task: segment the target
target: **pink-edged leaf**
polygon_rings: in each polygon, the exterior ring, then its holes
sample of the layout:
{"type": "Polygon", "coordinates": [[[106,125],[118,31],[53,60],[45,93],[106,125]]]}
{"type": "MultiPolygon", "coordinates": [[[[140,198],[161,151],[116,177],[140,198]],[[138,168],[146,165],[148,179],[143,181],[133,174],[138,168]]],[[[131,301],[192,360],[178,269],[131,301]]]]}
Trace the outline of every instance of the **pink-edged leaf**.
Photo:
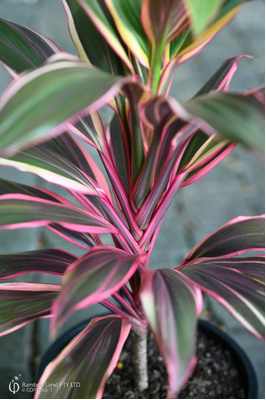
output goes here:
{"type": "MultiPolygon", "coordinates": [[[[142,25],[140,17],[141,13],[141,6],[140,2],[133,0],[127,0],[127,2],[120,0],[105,0],[106,5],[109,11],[113,18],[120,36],[125,43],[128,48],[137,59],[141,63],[148,68],[149,66],[149,43],[142,25]]],[[[86,0],[88,4],[91,0],[86,0]]]]}
{"type": "Polygon", "coordinates": [[[101,218],[96,215],[73,206],[68,206],[53,202],[48,200],[44,200],[31,196],[17,194],[1,195],[0,198],[0,226],[5,229],[13,229],[47,225],[51,223],[58,223],[67,228],[72,229],[78,232],[93,233],[116,233],[117,231],[110,223],[101,218]]]}
{"type": "MultiPolygon", "coordinates": [[[[68,24],[70,33],[73,41],[77,49],[80,59],[84,61],[88,60],[93,65],[107,72],[117,75],[123,75],[129,70],[97,29],[81,5],[75,0],[63,0],[63,5],[68,18],[68,24]]],[[[100,6],[104,7],[104,3],[102,1],[100,6]]]]}
{"type": "Polygon", "coordinates": [[[65,121],[76,123],[79,115],[95,111],[109,101],[120,90],[124,83],[131,81],[131,78],[124,78],[113,76],[91,67],[81,61],[60,61],[42,66],[21,76],[8,87],[1,98],[0,117],[0,151],[9,156],[19,148],[29,143],[33,144],[63,132],[65,121]]]}
{"type": "Polygon", "coordinates": [[[60,285],[52,284],[32,283],[25,282],[21,283],[0,283],[0,336],[10,333],[18,329],[37,318],[50,317],[51,313],[51,305],[60,290],[60,285]]]}
{"type": "MultiPolygon", "coordinates": [[[[0,179],[0,195],[11,194],[17,194],[28,195],[42,199],[48,200],[68,205],[72,204],[64,198],[56,194],[45,189],[30,186],[0,179]]],[[[99,238],[94,235],[90,235],[82,232],[77,232],[62,226],[58,224],[52,223],[48,227],[56,233],[68,240],[78,245],[87,249],[100,244],[99,238]]]]}
{"type": "Polygon", "coordinates": [[[2,165],[14,167],[20,170],[34,173],[47,181],[64,187],[71,190],[89,195],[99,195],[104,190],[109,199],[111,199],[110,191],[107,183],[102,173],[93,160],[83,149],[74,138],[73,138],[67,132],[44,144],[40,144],[19,153],[9,158],[0,158],[0,164],[2,165]]]}
{"type": "Polygon", "coordinates": [[[240,254],[250,250],[264,250],[265,246],[265,215],[250,217],[241,216],[243,217],[238,217],[230,221],[201,241],[198,245],[193,248],[186,258],[184,264],[198,258],[205,257],[217,257],[240,254]]]}
{"type": "Polygon", "coordinates": [[[214,258],[201,258],[200,261],[201,263],[214,264],[218,266],[222,266],[234,269],[249,277],[250,278],[262,283],[265,284],[265,255],[258,255],[260,256],[240,257],[226,257],[218,258],[220,257],[214,258]]]}
{"type": "Polygon", "coordinates": [[[257,99],[254,95],[246,96],[237,94],[216,92],[212,92],[207,94],[195,97],[183,105],[185,109],[190,115],[189,119],[194,121],[194,123],[199,123],[198,118],[203,122],[207,124],[204,129],[207,133],[211,134],[215,131],[229,139],[239,142],[250,148],[263,151],[264,147],[264,107],[257,99]]]}
{"type": "Polygon", "coordinates": [[[34,272],[41,273],[46,273],[61,276],[63,275],[67,267],[75,261],[77,257],[73,255],[62,250],[56,249],[45,249],[41,250],[37,250],[19,253],[11,254],[0,255],[0,280],[10,278],[16,277],[25,274],[34,272]]]}
{"type": "Polygon", "coordinates": [[[263,284],[242,274],[238,271],[220,264],[218,260],[216,264],[201,262],[200,259],[179,268],[179,270],[205,292],[216,299],[220,303],[241,323],[252,333],[257,337],[264,341],[265,325],[265,288],[263,284]]]}
{"type": "Polygon", "coordinates": [[[87,327],[78,334],[63,350],[53,361],[49,363],[40,379],[36,393],[35,398],[43,399],[54,398],[68,398],[97,399],[101,398],[106,380],[115,368],[124,344],[127,338],[131,328],[131,324],[127,319],[116,316],[105,316],[107,317],[94,318],[87,327]],[[43,384],[52,388],[52,392],[41,390],[43,384]],[[58,385],[57,382],[65,382],[69,385],[58,385]],[[71,386],[72,382],[78,382],[80,385],[71,386]]]}
{"type": "Polygon", "coordinates": [[[92,248],[89,252],[75,262],[66,270],[63,281],[62,291],[54,303],[53,310],[55,316],[51,322],[51,331],[54,332],[70,314],[76,310],[85,308],[95,303],[97,303],[107,298],[124,285],[136,270],[138,267],[142,256],[129,254],[124,251],[108,246],[102,247],[92,248]]]}
{"type": "Polygon", "coordinates": [[[196,360],[194,352],[197,316],[200,312],[202,307],[202,299],[200,291],[195,285],[181,273],[174,270],[166,269],[152,271],[145,271],[142,276],[142,281],[140,291],[140,296],[144,311],[166,365],[168,376],[168,398],[175,398],[178,393],[191,375],[196,364],[196,360]]]}
{"type": "Polygon", "coordinates": [[[98,32],[102,35],[104,39],[109,45],[116,53],[126,65],[130,71],[134,74],[134,70],[126,51],[124,48],[122,41],[117,33],[116,29],[113,26],[109,21],[106,15],[106,8],[97,0],[78,0],[78,1],[85,11],[95,26],[98,32]]]}
{"type": "Polygon", "coordinates": [[[60,236],[74,244],[86,249],[88,249],[94,246],[100,245],[102,243],[97,235],[91,235],[87,233],[79,232],[72,230],[74,229],[69,229],[59,224],[52,223],[54,224],[49,224],[48,228],[53,231],[60,236]]]}
{"type": "Polygon", "coordinates": [[[75,134],[80,137],[85,141],[103,153],[107,152],[106,151],[105,130],[102,121],[98,112],[93,112],[91,114],[79,119],[77,123],[74,126],[69,123],[67,127],[70,132],[75,134]]]}
{"type": "Polygon", "coordinates": [[[232,57],[225,60],[218,69],[196,94],[195,96],[206,94],[212,90],[223,91],[227,92],[230,83],[232,78],[237,70],[238,62],[240,58],[252,58],[248,55],[240,55],[238,56],[232,57]]]}
{"type": "Polygon", "coordinates": [[[172,40],[177,35],[182,32],[184,28],[188,25],[188,14],[185,8],[182,0],[167,0],[163,1],[159,0],[142,0],[141,18],[143,27],[152,44],[158,46],[158,43],[162,42],[166,43],[172,40]]]}
{"type": "Polygon", "coordinates": [[[18,73],[40,66],[44,61],[56,52],[60,51],[58,47],[49,39],[37,32],[29,28],[4,20],[0,18],[0,60],[12,70],[18,73]]]}

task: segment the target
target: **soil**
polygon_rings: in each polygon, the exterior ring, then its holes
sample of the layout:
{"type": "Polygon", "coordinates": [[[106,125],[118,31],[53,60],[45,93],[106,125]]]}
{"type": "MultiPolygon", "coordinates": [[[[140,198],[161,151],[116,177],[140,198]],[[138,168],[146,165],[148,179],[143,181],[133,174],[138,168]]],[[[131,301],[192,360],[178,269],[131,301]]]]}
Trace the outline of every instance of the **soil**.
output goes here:
{"type": "MultiPolygon", "coordinates": [[[[196,353],[198,360],[197,366],[192,376],[182,391],[178,395],[178,399],[241,399],[245,398],[244,388],[244,383],[232,357],[229,351],[224,349],[221,344],[208,337],[199,330],[197,337],[197,348],[196,353]]],[[[132,361],[132,339],[130,336],[126,343],[117,367],[107,381],[103,397],[105,399],[141,399],[145,398],[152,399],[165,398],[167,391],[167,376],[164,364],[152,334],[149,334],[148,349],[149,387],[146,391],[141,393],[134,386],[134,369],[132,361]]]]}

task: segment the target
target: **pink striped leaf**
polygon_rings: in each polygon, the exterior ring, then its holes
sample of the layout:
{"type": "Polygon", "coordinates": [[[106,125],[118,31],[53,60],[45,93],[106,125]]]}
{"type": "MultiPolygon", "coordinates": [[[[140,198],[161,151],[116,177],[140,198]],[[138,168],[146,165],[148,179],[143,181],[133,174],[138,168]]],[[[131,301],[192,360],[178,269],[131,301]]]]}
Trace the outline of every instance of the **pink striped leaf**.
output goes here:
{"type": "Polygon", "coordinates": [[[1,19],[0,20],[0,60],[18,74],[26,70],[40,66],[44,61],[56,52],[60,51],[58,47],[49,39],[37,32],[29,28],[1,19]]]}
{"type": "Polygon", "coordinates": [[[53,223],[54,224],[49,224],[48,228],[53,231],[60,236],[74,244],[86,249],[88,249],[94,246],[97,246],[101,244],[101,242],[99,238],[96,234],[92,235],[86,233],[74,231],[73,229],[69,229],[62,225],[53,223]]]}
{"type": "Polygon", "coordinates": [[[156,0],[142,0],[141,18],[143,27],[153,46],[158,46],[166,43],[174,39],[188,24],[188,14],[182,0],[168,0],[164,1],[156,0]]]}
{"type": "Polygon", "coordinates": [[[210,235],[193,248],[186,258],[184,264],[198,258],[207,257],[219,257],[240,254],[252,250],[264,250],[265,246],[265,218],[263,214],[259,216],[251,217],[238,217],[230,221],[210,235]]]}
{"type": "MultiPolygon", "coordinates": [[[[149,47],[148,40],[142,25],[140,16],[141,14],[141,5],[139,1],[129,0],[126,2],[122,0],[105,0],[106,5],[109,11],[113,18],[120,36],[134,56],[136,57],[138,61],[148,68],[149,66],[149,47]]],[[[85,1],[89,2],[88,0],[85,1]]]]}
{"type": "Polygon", "coordinates": [[[136,270],[138,267],[142,256],[129,254],[124,251],[108,246],[101,247],[93,248],[82,257],[75,262],[66,270],[63,281],[62,291],[54,303],[53,310],[55,316],[51,322],[51,330],[53,334],[57,329],[68,316],[76,310],[85,308],[91,305],[99,302],[107,298],[124,285],[136,270]]]}
{"type": "Polygon", "coordinates": [[[257,337],[264,341],[265,325],[265,287],[262,283],[250,278],[236,270],[219,264],[219,260],[216,264],[201,262],[201,258],[180,268],[179,270],[202,290],[214,298],[219,302],[241,323],[252,333],[257,337]]]}
{"type": "Polygon", "coordinates": [[[206,264],[210,264],[218,266],[222,266],[230,268],[238,271],[252,279],[253,279],[265,285],[265,255],[258,255],[260,256],[240,257],[226,257],[218,258],[220,257],[214,258],[200,258],[200,262],[206,264]]]}
{"type": "Polygon", "coordinates": [[[116,366],[124,344],[127,338],[131,328],[131,324],[127,319],[116,316],[105,316],[107,317],[94,318],[85,329],[80,332],[62,351],[53,361],[49,363],[40,379],[38,387],[34,398],[42,399],[55,398],[78,398],[97,399],[102,398],[105,382],[116,366]],[[43,385],[51,387],[52,391],[47,392],[41,389],[43,385]],[[70,384],[66,385],[58,385],[57,382],[65,382],[70,384]],[[70,385],[74,382],[80,383],[74,387],[70,385]],[[70,359],[71,364],[65,362],[70,359]]]}
{"type": "Polygon", "coordinates": [[[131,78],[123,78],[113,76],[91,67],[85,63],[72,61],[59,61],[55,63],[45,65],[22,76],[11,84],[1,97],[0,120],[0,152],[10,155],[19,148],[29,143],[33,144],[60,133],[64,130],[63,126],[66,121],[75,122],[86,109],[86,114],[99,108],[108,102],[121,88],[124,83],[131,81],[131,78]]]}
{"type": "Polygon", "coordinates": [[[194,352],[197,316],[200,312],[202,307],[202,299],[200,291],[195,285],[180,272],[168,269],[161,269],[154,271],[144,271],[140,291],[140,297],[144,311],[152,331],[155,337],[166,366],[168,375],[168,398],[175,398],[192,373],[196,364],[196,360],[194,352]]]}
{"type": "Polygon", "coordinates": [[[13,254],[0,254],[0,280],[5,279],[16,277],[25,274],[34,272],[37,273],[44,273],[57,275],[62,276],[67,267],[75,261],[77,257],[73,255],[62,250],[56,249],[45,249],[41,250],[37,250],[13,254]]]}
{"type": "Polygon", "coordinates": [[[134,74],[134,70],[130,60],[124,47],[122,41],[112,23],[108,19],[106,15],[106,10],[103,1],[99,2],[98,0],[78,0],[78,1],[85,11],[95,26],[97,31],[102,35],[104,39],[109,45],[116,53],[126,65],[133,75],[134,74]]]}
{"type": "Polygon", "coordinates": [[[99,217],[95,214],[85,211],[74,206],[68,206],[51,201],[37,198],[32,196],[17,194],[9,194],[0,196],[0,226],[5,229],[13,229],[48,225],[52,223],[58,223],[67,228],[78,232],[93,233],[116,233],[117,231],[110,223],[99,217]]]}
{"type": "MultiPolygon", "coordinates": [[[[68,18],[68,24],[70,33],[73,41],[77,49],[80,59],[84,61],[88,60],[93,65],[107,72],[117,75],[125,75],[129,70],[97,29],[82,6],[75,0],[63,0],[63,4],[68,18]]],[[[104,8],[104,3],[102,2],[100,7],[104,8]]]]}
{"type": "MultiPolygon", "coordinates": [[[[26,185],[12,182],[0,179],[0,195],[11,194],[17,194],[28,195],[42,199],[48,200],[67,205],[73,205],[62,197],[54,193],[47,190],[26,185]]],[[[94,235],[90,235],[85,233],[77,232],[62,226],[58,224],[52,223],[48,227],[55,232],[66,239],[78,245],[87,249],[95,245],[100,245],[99,238],[94,235]]]]}
{"type": "Polygon", "coordinates": [[[4,283],[0,284],[0,332],[0,336],[10,333],[22,327],[33,320],[37,318],[50,317],[51,313],[51,305],[60,289],[60,285],[53,284],[31,283],[24,282],[22,283],[4,283]]]}
{"type": "Polygon", "coordinates": [[[104,127],[102,121],[98,112],[93,112],[91,114],[79,119],[75,125],[68,125],[67,128],[70,132],[80,137],[85,141],[103,153],[106,153],[106,149],[105,132],[104,127]]]}
{"type": "Polygon", "coordinates": [[[27,149],[8,158],[0,158],[0,165],[11,166],[23,171],[34,173],[47,181],[64,187],[65,188],[89,195],[97,196],[105,189],[109,198],[111,198],[109,187],[103,175],[91,157],[86,153],[82,149],[68,134],[65,134],[44,144],[40,144],[31,148],[27,149]],[[70,151],[71,147],[73,152],[70,151]]]}

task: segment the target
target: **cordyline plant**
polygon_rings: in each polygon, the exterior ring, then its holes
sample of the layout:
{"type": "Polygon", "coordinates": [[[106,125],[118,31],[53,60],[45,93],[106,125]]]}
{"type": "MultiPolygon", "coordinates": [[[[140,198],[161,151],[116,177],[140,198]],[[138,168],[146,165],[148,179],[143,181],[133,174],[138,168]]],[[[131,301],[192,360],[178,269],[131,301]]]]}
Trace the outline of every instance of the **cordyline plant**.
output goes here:
{"type": "Polygon", "coordinates": [[[147,362],[147,332],[149,327],[154,335],[168,372],[168,397],[176,397],[196,366],[195,349],[195,333],[198,316],[202,308],[202,292],[206,292],[224,306],[252,333],[262,339],[264,334],[263,259],[262,255],[245,255],[250,250],[261,251],[264,247],[264,221],[262,216],[237,217],[210,235],[192,249],[181,265],[157,270],[149,270],[149,259],[168,208],[178,191],[202,177],[234,149],[238,141],[258,154],[263,146],[264,121],[263,91],[258,89],[239,94],[228,92],[229,83],[236,70],[240,56],[227,59],[194,97],[183,104],[168,96],[173,74],[178,66],[197,54],[236,14],[244,0],[217,0],[202,2],[195,0],[62,0],[68,20],[69,30],[80,57],[61,52],[51,40],[28,28],[4,20],[0,20],[0,59],[14,79],[1,98],[0,121],[0,164],[36,174],[42,178],[66,189],[73,197],[73,203],[52,191],[0,179],[0,226],[5,229],[45,226],[85,250],[81,259],[60,249],[46,249],[0,256],[0,278],[4,280],[33,272],[54,274],[62,277],[62,285],[25,282],[4,283],[0,284],[0,326],[2,335],[12,332],[37,318],[51,317],[51,333],[52,337],[73,312],[97,303],[107,308],[112,314],[93,319],[45,369],[39,382],[79,381],[80,387],[54,387],[52,395],[37,389],[36,398],[101,398],[107,378],[116,366],[122,349],[130,330],[135,338],[133,352],[136,384],[141,391],[148,387],[147,362]],[[84,148],[87,143],[97,150],[108,177],[106,178],[84,148]],[[105,128],[97,110],[106,104],[114,111],[105,128]],[[100,234],[111,234],[113,245],[103,245],[100,234]]]}

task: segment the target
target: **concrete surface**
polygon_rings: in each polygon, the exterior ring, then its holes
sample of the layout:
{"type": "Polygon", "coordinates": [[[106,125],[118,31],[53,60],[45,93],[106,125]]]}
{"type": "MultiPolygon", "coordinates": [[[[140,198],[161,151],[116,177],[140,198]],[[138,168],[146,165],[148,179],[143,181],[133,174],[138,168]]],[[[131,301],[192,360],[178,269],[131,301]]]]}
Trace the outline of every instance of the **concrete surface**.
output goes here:
{"type": "MultiPolygon", "coordinates": [[[[153,253],[152,267],[173,267],[179,264],[193,246],[207,235],[231,219],[239,215],[252,215],[264,212],[264,168],[248,153],[239,147],[219,165],[199,181],[181,190],[169,209],[153,253]]],[[[232,81],[231,90],[242,91],[250,87],[264,86],[264,1],[258,0],[246,4],[231,24],[227,27],[198,55],[177,69],[171,94],[180,100],[187,99],[195,93],[226,58],[241,54],[249,54],[253,56],[252,60],[246,59],[240,60],[238,70],[232,81]]],[[[24,381],[34,381],[34,376],[39,358],[49,345],[48,334],[48,320],[42,319],[0,339],[0,398],[22,398],[23,394],[19,392],[14,395],[8,389],[9,381],[20,374],[24,381]]],[[[75,49],[68,35],[67,23],[60,0],[0,0],[0,17],[31,27],[50,37],[62,50],[75,53],[75,49]]],[[[207,308],[212,314],[214,323],[225,326],[227,331],[241,344],[250,357],[258,376],[260,391],[260,398],[265,398],[264,345],[246,331],[219,305],[211,298],[207,303],[207,308]]],[[[75,253],[74,247],[56,235],[42,228],[33,230],[0,231],[0,253],[9,253],[37,248],[41,245],[48,247],[60,247],[75,253]]],[[[0,167],[0,176],[12,180],[49,188],[47,183],[30,174],[20,174],[12,169],[0,167]]],[[[85,319],[95,312],[105,312],[99,305],[92,309],[80,312],[66,324],[64,331],[79,321],[85,319]]],[[[0,67],[0,93],[4,90],[10,80],[4,68],[0,67]]],[[[41,277],[34,276],[35,281],[41,277]]]]}

